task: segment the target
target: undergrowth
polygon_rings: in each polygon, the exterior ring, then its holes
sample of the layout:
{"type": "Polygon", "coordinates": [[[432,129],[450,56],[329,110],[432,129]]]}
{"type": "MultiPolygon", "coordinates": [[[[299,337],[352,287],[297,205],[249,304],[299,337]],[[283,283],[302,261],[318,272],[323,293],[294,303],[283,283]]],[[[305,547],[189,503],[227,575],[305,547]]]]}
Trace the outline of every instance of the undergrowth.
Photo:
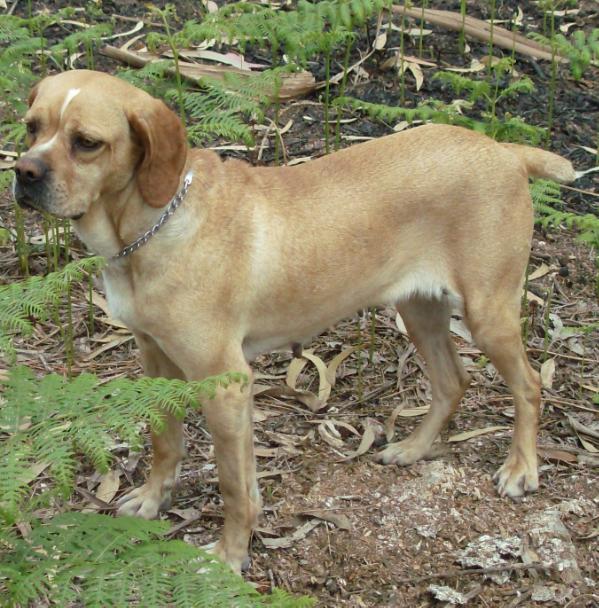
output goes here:
{"type": "MultiPolygon", "coordinates": [[[[180,541],[169,540],[169,523],[67,511],[81,458],[100,474],[113,466],[115,441],[140,448],[143,429],[160,431],[167,411],[181,418],[188,409],[196,409],[221,386],[245,381],[239,374],[228,374],[198,382],[145,378],[138,380],[119,378],[106,383],[91,373],[68,379],[54,373],[39,377],[30,369],[18,365],[0,380],[0,592],[3,604],[14,608],[41,603],[59,606],[208,606],[305,606],[311,603],[307,598],[292,598],[279,591],[264,597],[202,551],[180,541]],[[43,471],[44,483],[31,486],[43,471]]],[[[254,143],[253,124],[261,122],[272,105],[277,119],[277,92],[286,73],[308,67],[315,58],[323,58],[326,68],[325,98],[325,136],[328,149],[329,107],[360,113],[389,124],[400,120],[449,123],[470,128],[500,140],[536,144],[547,140],[547,131],[511,113],[509,104],[520,96],[535,92],[531,79],[514,77],[512,59],[491,63],[482,79],[440,71],[434,78],[459,98],[448,104],[433,98],[412,107],[368,103],[345,95],[346,75],[331,102],[330,67],[344,54],[343,69],[347,71],[349,52],[361,28],[367,28],[390,2],[386,0],[344,0],[316,2],[299,1],[294,8],[279,10],[265,4],[245,2],[226,3],[199,22],[189,21],[177,30],[175,6],[155,11],[164,22],[164,31],[150,33],[145,39],[151,51],[169,47],[175,59],[152,62],[140,70],[121,70],[117,75],[177,105],[192,144],[202,145],[217,137],[250,145],[254,143]],[[224,79],[204,78],[196,85],[182,79],[178,64],[180,49],[210,41],[269,54],[272,68],[245,76],[227,75],[224,79]]],[[[66,21],[82,17],[71,8],[23,17],[0,15],[0,86],[3,92],[0,138],[16,151],[21,151],[26,131],[21,119],[26,110],[28,91],[42,76],[78,65],[94,69],[97,48],[113,28],[111,21],[73,31],[66,21]],[[69,34],[50,47],[45,34],[49,27],[66,25],[69,34]]],[[[12,366],[21,344],[33,330],[35,321],[57,318],[74,282],[88,279],[103,266],[98,257],[67,265],[63,270],[0,287],[0,352],[12,366]]],[[[563,225],[577,230],[584,242],[599,248],[599,218],[593,214],[579,215],[564,209],[557,184],[539,179],[530,185],[538,223],[551,230],[563,225]]],[[[579,80],[599,56],[599,29],[586,34],[582,31],[545,38],[557,54],[568,58],[572,75],[579,80]]],[[[56,268],[61,254],[68,259],[68,228],[61,243],[59,225],[47,219],[46,233],[56,234],[51,248],[46,238],[48,268],[56,268]]],[[[16,245],[23,274],[28,274],[28,251],[20,211],[16,209],[16,245]]],[[[13,175],[0,171],[0,190],[8,187],[13,175]]]]}
{"type": "MultiPolygon", "coordinates": [[[[294,598],[277,589],[271,596],[262,596],[210,555],[182,541],[168,540],[169,523],[68,511],[66,507],[82,457],[99,473],[107,472],[114,461],[113,452],[116,440],[133,450],[141,449],[143,428],[160,433],[167,412],[181,419],[189,409],[201,407],[201,400],[213,398],[218,387],[246,381],[241,373],[229,373],[196,382],[147,377],[136,380],[124,378],[102,381],[93,374],[82,374],[70,380],[58,374],[37,375],[26,366],[16,366],[0,382],[0,592],[3,606],[18,608],[42,601],[58,606],[127,607],[134,605],[155,608],[169,605],[185,608],[200,606],[297,607],[312,605],[308,598],[294,598]],[[31,485],[43,471],[45,481],[32,493],[31,485]]],[[[47,309],[58,305],[62,292],[76,280],[101,266],[101,259],[93,258],[70,264],[60,272],[0,287],[0,334],[3,350],[14,356],[13,339],[31,332],[34,317],[47,318],[47,309]]]]}

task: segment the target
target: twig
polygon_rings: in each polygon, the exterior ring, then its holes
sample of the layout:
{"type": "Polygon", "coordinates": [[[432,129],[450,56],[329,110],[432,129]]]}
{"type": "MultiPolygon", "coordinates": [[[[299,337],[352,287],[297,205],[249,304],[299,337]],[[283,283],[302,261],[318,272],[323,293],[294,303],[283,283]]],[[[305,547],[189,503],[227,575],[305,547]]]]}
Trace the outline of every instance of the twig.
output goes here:
{"type": "Polygon", "coordinates": [[[597,192],[581,189],[565,185],[566,184],[561,184],[560,187],[569,190],[596,197],[599,197],[599,193],[597,192]]]}
{"type": "Polygon", "coordinates": [[[507,571],[536,570],[546,570],[550,568],[541,564],[526,564],[520,563],[518,564],[508,564],[500,566],[496,566],[485,568],[474,568],[450,571],[443,571],[415,577],[406,577],[394,580],[394,584],[412,584],[440,578],[459,578],[462,576],[467,576],[485,574],[495,574],[507,571]]]}
{"type": "MultiPolygon", "coordinates": [[[[423,18],[428,22],[456,31],[461,31],[473,38],[488,43],[491,39],[491,28],[490,24],[482,20],[467,16],[463,18],[460,14],[449,11],[432,9],[410,8],[400,5],[393,5],[392,12],[419,19],[423,18]]],[[[567,62],[568,59],[555,55],[550,48],[499,26],[493,25],[492,39],[494,45],[532,57],[552,61],[567,62]]]]}

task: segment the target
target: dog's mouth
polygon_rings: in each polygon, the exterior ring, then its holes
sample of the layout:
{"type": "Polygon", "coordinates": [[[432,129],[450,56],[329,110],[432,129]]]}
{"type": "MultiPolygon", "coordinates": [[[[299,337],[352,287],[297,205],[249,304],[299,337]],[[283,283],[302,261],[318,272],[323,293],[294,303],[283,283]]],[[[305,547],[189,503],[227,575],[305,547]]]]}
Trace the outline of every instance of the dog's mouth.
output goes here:
{"type": "Polygon", "coordinates": [[[15,199],[17,203],[21,208],[39,212],[42,213],[47,213],[59,219],[69,219],[75,221],[80,220],[86,213],[82,212],[71,215],[66,215],[50,212],[41,205],[37,204],[35,200],[23,191],[15,193],[15,199]]]}

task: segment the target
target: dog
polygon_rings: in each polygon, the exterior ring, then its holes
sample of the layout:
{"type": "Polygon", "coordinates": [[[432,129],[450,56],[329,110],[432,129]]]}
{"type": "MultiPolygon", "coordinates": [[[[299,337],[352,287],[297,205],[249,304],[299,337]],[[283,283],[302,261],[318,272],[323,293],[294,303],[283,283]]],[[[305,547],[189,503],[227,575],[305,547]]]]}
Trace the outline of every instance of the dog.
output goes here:
{"type": "MultiPolygon", "coordinates": [[[[17,203],[73,220],[74,231],[91,250],[110,260],[103,273],[109,309],[133,331],[146,375],[193,380],[228,371],[243,372],[250,383],[219,388],[215,398],[205,402],[203,411],[213,440],[225,515],[223,532],[213,551],[238,573],[247,560],[250,535],[261,509],[253,445],[250,361],[257,355],[286,345],[303,343],[342,318],[370,305],[394,304],[426,363],[432,387],[432,406],[418,428],[404,440],[387,445],[376,457],[384,464],[408,465],[426,456],[470,383],[448,331],[452,310],[459,309],[478,346],[489,356],[512,392],[516,411],[514,433],[508,457],[495,476],[500,495],[515,497],[538,488],[536,440],[540,403],[540,380],[527,359],[520,332],[520,302],[533,231],[533,213],[528,186],[529,175],[568,182],[576,177],[570,162],[554,154],[526,146],[498,143],[483,135],[456,126],[426,125],[351,147],[295,167],[253,167],[239,160],[223,161],[212,151],[189,148],[181,121],[163,102],[115,77],[95,71],[76,70],[45,78],[31,91],[26,118],[29,150],[15,163],[15,194],[17,203]]],[[[119,513],[154,518],[168,502],[184,452],[182,422],[167,413],[164,432],[152,435],[153,461],[147,482],[119,500],[119,513]]]]}

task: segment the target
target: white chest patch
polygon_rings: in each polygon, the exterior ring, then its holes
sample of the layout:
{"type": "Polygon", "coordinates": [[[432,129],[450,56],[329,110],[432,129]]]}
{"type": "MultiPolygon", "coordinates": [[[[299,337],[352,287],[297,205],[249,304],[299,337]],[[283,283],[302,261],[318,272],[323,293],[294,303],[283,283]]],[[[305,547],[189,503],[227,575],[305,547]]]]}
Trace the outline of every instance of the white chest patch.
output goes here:
{"type": "Polygon", "coordinates": [[[135,329],[135,312],[134,308],[133,293],[129,281],[124,275],[117,271],[112,271],[106,270],[103,274],[104,284],[108,306],[111,315],[115,320],[119,320],[130,328],[135,329]]]}

